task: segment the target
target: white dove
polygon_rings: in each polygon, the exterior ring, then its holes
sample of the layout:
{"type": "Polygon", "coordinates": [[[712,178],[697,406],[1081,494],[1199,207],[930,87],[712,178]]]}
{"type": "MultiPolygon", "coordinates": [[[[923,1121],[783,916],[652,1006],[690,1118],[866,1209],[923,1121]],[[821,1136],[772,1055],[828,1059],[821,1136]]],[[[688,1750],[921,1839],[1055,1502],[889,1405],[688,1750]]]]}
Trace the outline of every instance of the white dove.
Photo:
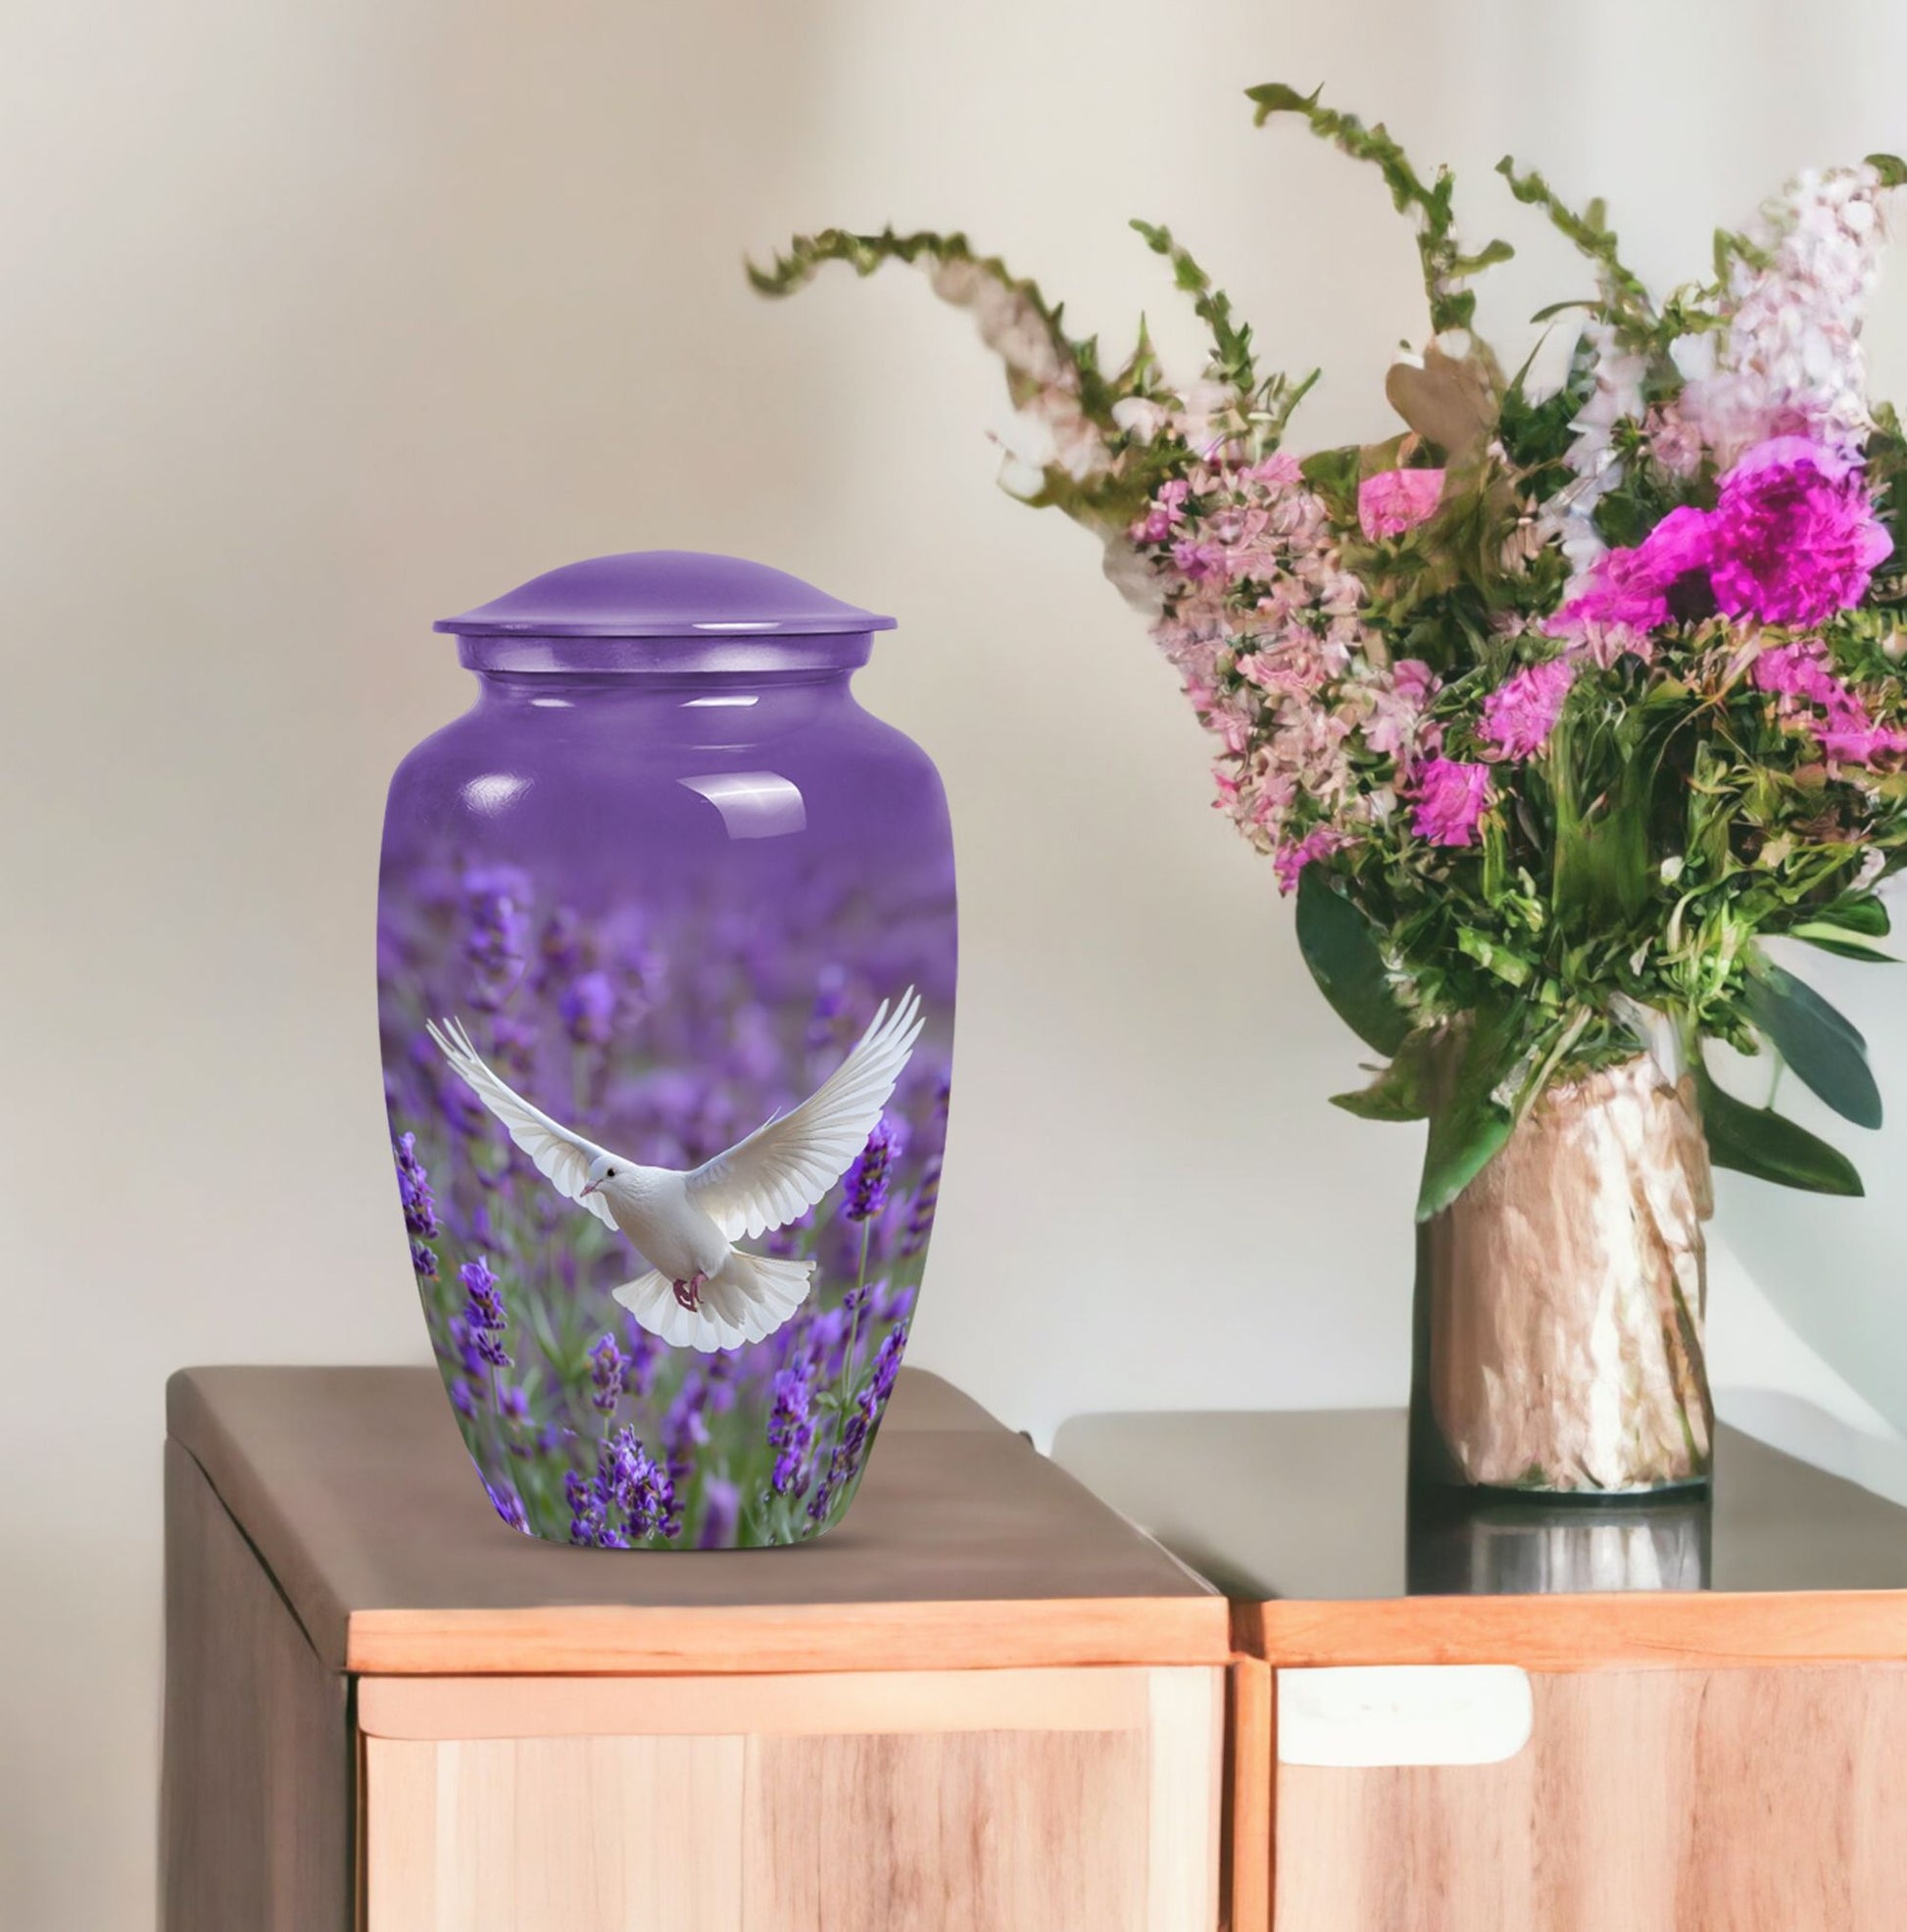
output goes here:
{"type": "Polygon", "coordinates": [[[734,1349],[771,1334],[792,1316],[807,1295],[813,1261],[781,1259],[746,1252],[731,1243],[785,1225],[823,1198],[859,1155],[905,1068],[924,1021],[917,994],[910,987],[892,1011],[885,1002],[845,1061],[808,1100],[689,1172],[643,1165],[567,1129],[513,1091],[478,1055],[460,1021],[427,1022],[428,1032],[451,1065],[557,1190],[619,1231],[651,1265],[651,1271],[611,1291],[643,1327],[673,1346],[687,1345],[705,1353],[734,1349]]]}

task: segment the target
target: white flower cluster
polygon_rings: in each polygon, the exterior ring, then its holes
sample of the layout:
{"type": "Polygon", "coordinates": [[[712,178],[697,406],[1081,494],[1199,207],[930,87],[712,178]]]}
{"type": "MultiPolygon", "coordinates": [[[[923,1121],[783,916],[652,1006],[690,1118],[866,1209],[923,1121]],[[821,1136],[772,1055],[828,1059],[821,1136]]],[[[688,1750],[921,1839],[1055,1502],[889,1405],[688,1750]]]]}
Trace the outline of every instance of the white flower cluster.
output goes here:
{"type": "Polygon", "coordinates": [[[1572,596],[1607,547],[1591,520],[1599,501],[1622,482],[1623,467],[1613,445],[1615,428],[1622,421],[1641,418],[1646,362],[1640,355],[1621,347],[1613,326],[1595,322],[1584,330],[1592,358],[1594,389],[1571,427],[1577,432],[1565,461],[1577,478],[1545,503],[1536,528],[1541,537],[1555,536],[1572,567],[1572,596]]]}
{"type": "Polygon", "coordinates": [[[1020,289],[969,257],[935,262],[929,277],[936,294],[952,305],[971,311],[983,341],[1005,363],[1014,405],[1028,432],[1025,442],[1008,452],[1002,481],[1015,496],[1035,495],[1049,465],[1057,466],[1077,481],[1086,481],[1109,469],[1111,459],[1101,427],[1087,415],[1080,401],[1078,370],[1036,302],[1020,289]]]}
{"type": "Polygon", "coordinates": [[[1886,238],[1879,199],[1883,187],[1874,167],[1802,173],[1784,199],[1771,205],[1753,241],[1768,256],[1764,266],[1737,260],[1732,272],[1726,330],[1687,335],[1673,345],[1672,355],[1687,383],[1679,407],[1725,470],[1748,447],[1773,435],[1801,434],[1855,451],[1871,426],[1860,332],[1886,238]]]}

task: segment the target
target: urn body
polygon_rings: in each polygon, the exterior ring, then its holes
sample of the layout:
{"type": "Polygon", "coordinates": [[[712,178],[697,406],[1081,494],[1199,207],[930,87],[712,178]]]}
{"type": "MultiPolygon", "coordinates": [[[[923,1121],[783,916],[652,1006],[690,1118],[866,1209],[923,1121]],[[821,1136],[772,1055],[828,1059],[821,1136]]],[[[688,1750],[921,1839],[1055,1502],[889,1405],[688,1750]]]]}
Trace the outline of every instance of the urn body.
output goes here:
{"type": "Polygon", "coordinates": [[[644,553],[570,567],[447,624],[479,687],[473,707],[407,756],[389,789],[377,905],[379,1016],[390,1129],[417,1293],[459,1427],[500,1517],[526,1534],[606,1548],[752,1548],[805,1540],[840,1520],[864,1467],[904,1352],[932,1231],[947,1118],[955,971],[954,858],[943,790],[926,754],[859,707],[850,681],[886,622],[760,567],[682,553],[644,553]],[[914,993],[924,1019],[871,1130],[844,1168],[805,1176],[809,1202],[732,1248],[776,1267],[783,1292],[748,1313],[720,1279],[617,1299],[653,1269],[623,1225],[577,1197],[591,1155],[667,1173],[691,1173],[809,1098],[841,1066],[879,1013],[914,993]],[[585,1151],[581,1168],[454,1065],[428,1029],[458,1024],[495,1079],[585,1151]]]}

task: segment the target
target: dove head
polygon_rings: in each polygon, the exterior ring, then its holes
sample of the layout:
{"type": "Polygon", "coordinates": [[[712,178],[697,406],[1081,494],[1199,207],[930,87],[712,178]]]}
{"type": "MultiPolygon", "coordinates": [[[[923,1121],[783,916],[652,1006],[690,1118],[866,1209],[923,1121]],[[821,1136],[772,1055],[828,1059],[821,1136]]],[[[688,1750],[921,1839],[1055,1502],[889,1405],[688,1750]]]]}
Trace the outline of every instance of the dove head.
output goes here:
{"type": "Polygon", "coordinates": [[[622,1165],[613,1156],[602,1155],[593,1162],[589,1169],[586,1184],[581,1193],[586,1197],[593,1195],[617,1178],[622,1165]]]}

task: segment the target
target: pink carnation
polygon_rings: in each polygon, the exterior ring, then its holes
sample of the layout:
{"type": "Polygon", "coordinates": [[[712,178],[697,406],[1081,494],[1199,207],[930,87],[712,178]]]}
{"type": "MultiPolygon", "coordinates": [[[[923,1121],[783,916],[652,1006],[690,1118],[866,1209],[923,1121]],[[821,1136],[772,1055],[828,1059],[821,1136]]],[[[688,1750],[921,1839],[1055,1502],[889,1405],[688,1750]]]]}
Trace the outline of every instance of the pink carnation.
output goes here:
{"type": "Polygon", "coordinates": [[[1575,667],[1566,659],[1558,658],[1518,670],[1484,701],[1480,738],[1494,758],[1520,763],[1541,751],[1547,742],[1575,677],[1575,667]]]}
{"type": "Polygon", "coordinates": [[[1876,724],[1861,698],[1831,669],[1825,647],[1818,640],[1805,641],[1765,651],[1756,658],[1750,675],[1755,687],[1783,699],[1782,713],[1816,735],[1828,757],[1845,764],[1870,765],[1878,758],[1907,753],[1907,731],[1876,724]]]}
{"type": "Polygon", "coordinates": [[[1731,617],[1750,617],[1765,623],[1811,624],[1858,604],[1867,592],[1873,571],[1891,552],[1891,540],[1878,520],[1859,468],[1839,453],[1803,437],[1785,435],[1751,448],[1723,481],[1718,508],[1716,555],[1709,573],[1718,607],[1731,617]]]}
{"type": "Polygon", "coordinates": [[[1413,784],[1412,830],[1435,846],[1466,847],[1475,841],[1476,827],[1487,803],[1491,768],[1484,764],[1459,762],[1438,757],[1422,765],[1413,784]]]}
{"type": "Polygon", "coordinates": [[[1398,537],[1427,520],[1437,510],[1444,480],[1444,471],[1418,469],[1381,471],[1360,481],[1357,502],[1359,521],[1365,535],[1372,540],[1398,537]]]}
{"type": "Polygon", "coordinates": [[[1583,593],[1564,606],[1549,625],[1552,632],[1614,626],[1627,637],[1662,628],[1673,619],[1715,614],[1768,623],[1807,624],[1858,604],[1866,594],[1874,570],[1891,551],[1891,540],[1876,517],[1859,466],[1831,447],[1800,436],[1766,440],[1746,453],[1722,483],[1718,507],[1711,513],[1685,506],[1670,513],[1638,546],[1607,552],[1597,563],[1583,593]]]}
{"type": "Polygon", "coordinates": [[[1829,668],[1826,651],[1818,641],[1810,640],[1762,651],[1756,658],[1749,675],[1755,687],[1768,693],[1801,698],[1826,708],[1853,700],[1850,691],[1829,668]]]}
{"type": "Polygon", "coordinates": [[[1882,756],[1895,757],[1907,752],[1907,731],[1875,724],[1857,702],[1848,712],[1833,716],[1814,728],[1828,757],[1842,763],[1869,766],[1882,756]]]}
{"type": "Polygon", "coordinates": [[[1272,857],[1281,892],[1288,895],[1296,890],[1304,867],[1314,860],[1325,858],[1354,842],[1329,825],[1319,825],[1300,839],[1280,844],[1272,857]]]}
{"type": "Polygon", "coordinates": [[[1609,551],[1597,561],[1584,592],[1562,608],[1551,621],[1551,630],[1589,626],[1612,626],[1640,635],[1665,626],[1670,621],[1670,593],[1684,578],[1709,570],[1715,552],[1711,515],[1690,507],[1681,507],[1667,515],[1638,547],[1609,551]]]}

